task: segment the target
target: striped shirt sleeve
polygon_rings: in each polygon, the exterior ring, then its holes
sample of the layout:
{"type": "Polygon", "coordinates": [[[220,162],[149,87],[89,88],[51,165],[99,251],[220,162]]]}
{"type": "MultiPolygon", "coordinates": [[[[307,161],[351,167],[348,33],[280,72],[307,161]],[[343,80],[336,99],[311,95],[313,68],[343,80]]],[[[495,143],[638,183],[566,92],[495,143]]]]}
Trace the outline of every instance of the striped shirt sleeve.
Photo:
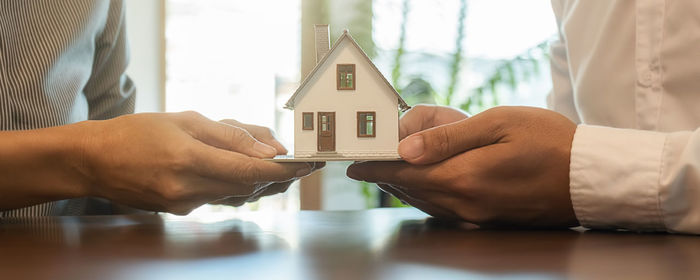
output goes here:
{"type": "Polygon", "coordinates": [[[103,120],[134,112],[135,97],[136,89],[132,81],[125,73],[128,64],[129,56],[126,34],[125,9],[122,1],[111,1],[107,21],[104,29],[96,42],[95,59],[91,76],[84,90],[89,106],[89,119],[96,120],[103,120]]]}
{"type": "MultiPolygon", "coordinates": [[[[125,8],[122,0],[86,0],[50,1],[0,0],[0,130],[24,130],[64,125],[90,119],[98,120],[111,118],[134,112],[135,87],[125,72],[129,58],[126,37],[125,8]]],[[[61,215],[72,215],[90,212],[92,197],[51,202],[24,208],[0,212],[0,217],[61,215]]]]}

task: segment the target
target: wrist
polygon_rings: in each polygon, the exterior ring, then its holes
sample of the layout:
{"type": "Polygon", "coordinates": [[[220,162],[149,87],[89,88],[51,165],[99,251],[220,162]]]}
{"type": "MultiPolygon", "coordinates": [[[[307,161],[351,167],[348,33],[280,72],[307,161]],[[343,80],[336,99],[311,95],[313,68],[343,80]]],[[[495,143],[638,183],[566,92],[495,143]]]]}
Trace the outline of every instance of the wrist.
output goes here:
{"type": "Polygon", "coordinates": [[[94,169],[96,152],[101,149],[94,147],[96,146],[94,134],[97,134],[96,127],[100,121],[85,121],[74,124],[65,127],[65,131],[61,134],[59,142],[63,143],[59,149],[61,156],[65,161],[66,166],[70,169],[66,171],[73,175],[73,186],[72,190],[76,196],[82,197],[87,196],[95,196],[94,188],[96,184],[96,178],[94,169]]]}

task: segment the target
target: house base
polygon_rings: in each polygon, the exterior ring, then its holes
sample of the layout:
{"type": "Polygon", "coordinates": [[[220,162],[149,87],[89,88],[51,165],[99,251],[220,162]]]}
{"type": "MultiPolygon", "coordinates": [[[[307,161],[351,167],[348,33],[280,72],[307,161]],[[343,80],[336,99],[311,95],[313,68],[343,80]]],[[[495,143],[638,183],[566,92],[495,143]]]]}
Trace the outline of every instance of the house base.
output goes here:
{"type": "Polygon", "coordinates": [[[273,158],[265,159],[264,160],[275,162],[315,162],[338,161],[402,161],[401,157],[397,154],[394,155],[390,154],[350,154],[328,153],[317,153],[319,154],[298,156],[292,155],[278,155],[273,158]]]}

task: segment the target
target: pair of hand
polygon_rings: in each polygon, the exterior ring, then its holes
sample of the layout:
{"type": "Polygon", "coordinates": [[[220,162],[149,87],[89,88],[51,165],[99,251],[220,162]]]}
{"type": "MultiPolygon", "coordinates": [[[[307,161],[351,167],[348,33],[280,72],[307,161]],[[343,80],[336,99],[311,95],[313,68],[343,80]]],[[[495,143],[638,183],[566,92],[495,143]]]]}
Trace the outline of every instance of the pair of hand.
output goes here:
{"type": "Polygon", "coordinates": [[[307,175],[322,167],[323,163],[275,163],[262,160],[280,154],[286,154],[287,150],[276,140],[269,128],[243,124],[233,120],[212,121],[195,112],[184,112],[172,114],[140,114],[128,115],[105,121],[83,123],[88,134],[81,142],[81,157],[79,168],[87,180],[84,195],[102,197],[119,203],[146,210],[162,211],[185,215],[200,205],[212,202],[237,206],[257,199],[262,196],[284,192],[294,180],[307,175]]]}
{"type": "Polygon", "coordinates": [[[409,204],[439,218],[470,222],[484,226],[570,227],[578,225],[571,203],[569,192],[569,165],[571,145],[576,125],[562,115],[549,110],[525,107],[497,107],[469,118],[462,112],[445,107],[431,106],[417,106],[401,117],[399,153],[406,162],[362,162],[351,165],[346,174],[354,179],[377,183],[380,188],[409,204]]]}

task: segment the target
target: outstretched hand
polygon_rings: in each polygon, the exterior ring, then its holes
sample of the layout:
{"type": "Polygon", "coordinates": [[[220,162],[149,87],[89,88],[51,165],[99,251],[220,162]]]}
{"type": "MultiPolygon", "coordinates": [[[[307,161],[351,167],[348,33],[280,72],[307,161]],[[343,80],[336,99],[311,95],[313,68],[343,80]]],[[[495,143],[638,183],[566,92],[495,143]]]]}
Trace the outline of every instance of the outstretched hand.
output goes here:
{"type": "MultiPolygon", "coordinates": [[[[220,204],[232,206],[240,206],[249,202],[254,202],[263,197],[285,192],[286,192],[289,187],[297,178],[295,178],[282,182],[270,183],[269,185],[260,187],[253,194],[242,196],[234,196],[213,202],[211,204],[220,204]]],[[[246,124],[231,119],[221,120],[220,122],[244,129],[255,139],[276,149],[278,155],[285,155],[288,151],[277,139],[273,130],[266,127],[246,124]]],[[[308,163],[311,167],[311,173],[325,166],[325,162],[313,162],[308,163]]]]}
{"type": "Polygon", "coordinates": [[[124,116],[105,121],[78,123],[86,133],[81,145],[82,155],[79,168],[87,178],[85,195],[103,197],[119,203],[142,209],[184,214],[203,204],[215,201],[237,205],[264,195],[283,190],[291,181],[309,174],[321,165],[302,163],[273,163],[261,159],[285,153],[286,149],[276,140],[270,130],[262,127],[246,125],[230,120],[219,122],[212,121],[193,111],[173,114],[137,114],[124,116]],[[268,186],[277,186],[269,192],[268,186]]]}
{"type": "Polygon", "coordinates": [[[456,110],[442,107],[421,106],[407,112],[401,120],[402,139],[399,145],[399,153],[406,162],[362,162],[351,165],[347,172],[350,178],[377,183],[381,188],[409,204],[439,218],[468,221],[476,224],[488,226],[569,227],[578,225],[569,196],[569,162],[571,145],[576,125],[563,116],[550,110],[525,107],[500,107],[491,109],[469,118],[462,114],[461,121],[452,113],[456,110]],[[449,121],[437,121],[450,114],[449,121]]]}

